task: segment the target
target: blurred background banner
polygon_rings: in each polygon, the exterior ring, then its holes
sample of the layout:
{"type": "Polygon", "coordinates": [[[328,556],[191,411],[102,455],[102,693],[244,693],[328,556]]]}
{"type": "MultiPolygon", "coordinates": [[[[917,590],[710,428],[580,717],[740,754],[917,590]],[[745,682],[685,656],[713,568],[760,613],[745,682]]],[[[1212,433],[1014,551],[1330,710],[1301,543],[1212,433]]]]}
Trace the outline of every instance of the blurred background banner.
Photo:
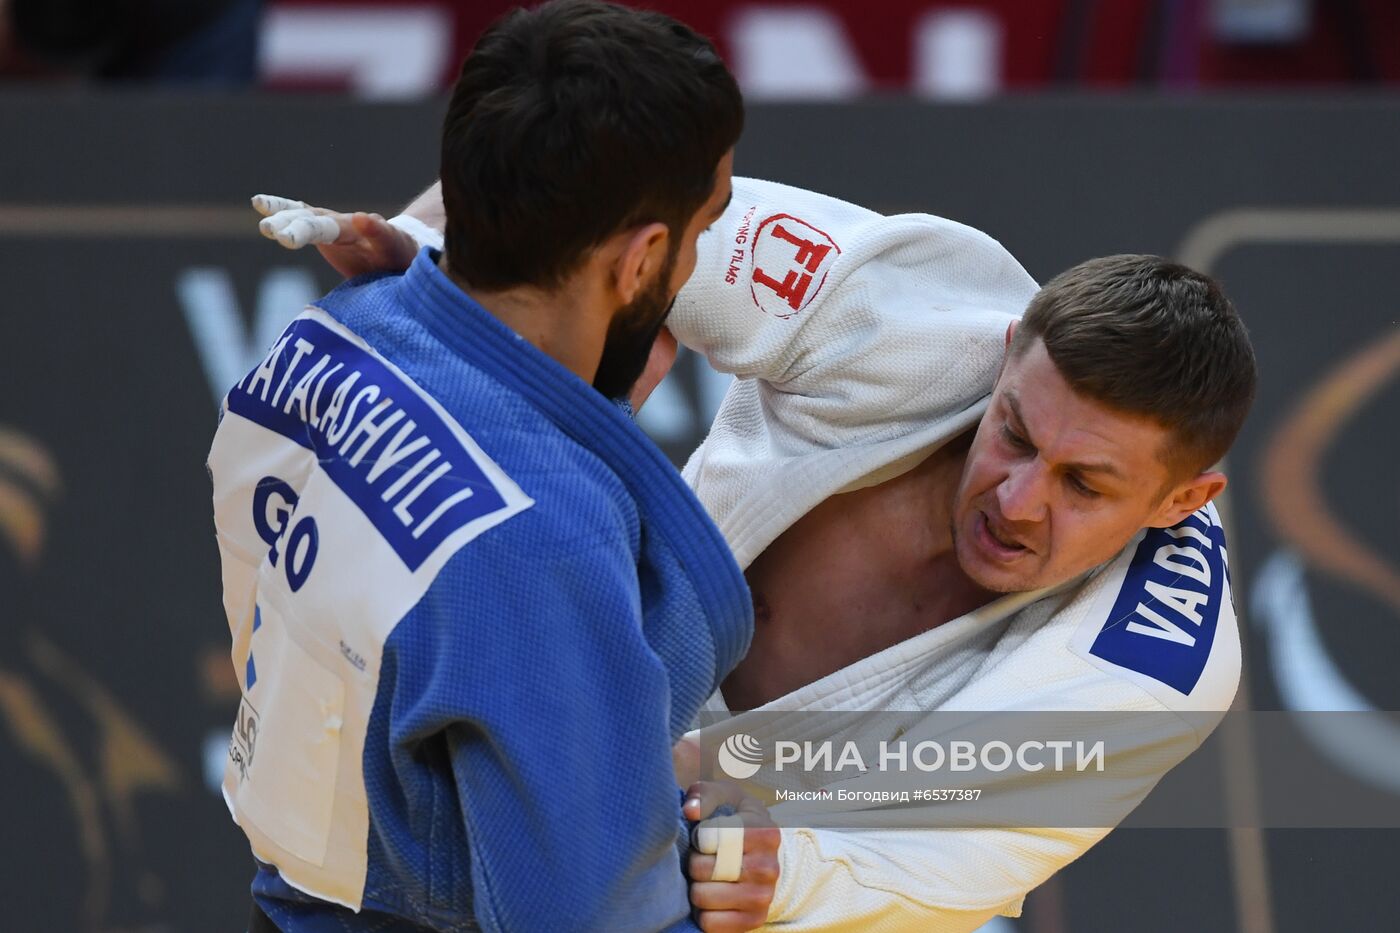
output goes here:
{"type": "MultiPolygon", "coordinates": [[[[1387,0],[804,0],[650,0],[640,4],[679,18],[716,39],[750,100],[838,100],[878,92],[963,100],[1054,86],[1081,85],[1099,90],[1154,86],[1176,89],[1337,84],[1394,85],[1400,78],[1400,5],[1387,0]]],[[[459,61],[486,25],[513,5],[509,0],[0,0],[13,14],[0,27],[0,73],[38,78],[78,74],[140,82],[259,85],[279,89],[344,90],[370,99],[414,99],[450,87],[459,61]]]]}
{"type": "MultiPolygon", "coordinates": [[[[1225,726],[1205,767],[1235,830],[1120,830],[1029,897],[1025,917],[996,926],[997,933],[1390,930],[1400,927],[1400,831],[1253,829],[1261,796],[1312,793],[1319,773],[1381,795],[1400,791],[1400,554],[1400,96],[1400,4],[1368,0],[903,0],[775,2],[669,0],[653,4],[716,36],[752,102],[736,171],[826,192],[884,212],[929,211],[982,228],[1003,242],[1040,281],[1087,257],[1128,251],[1168,254],[1221,278],[1251,329],[1261,366],[1260,398],[1231,457],[1225,510],[1245,647],[1244,708],[1373,712],[1362,738],[1297,721],[1296,763],[1261,767],[1249,728],[1225,726]]],[[[221,397],[301,307],[337,283],[314,252],[290,253],[259,237],[248,196],[267,191],[334,207],[393,212],[435,177],[441,98],[473,36],[508,4],[316,0],[0,0],[0,502],[0,774],[8,847],[0,862],[5,931],[241,931],[252,861],[216,790],[237,702],[204,464],[221,397]]],[[[641,413],[642,424],[678,464],[700,439],[728,382],[688,352],[641,413]]]]}

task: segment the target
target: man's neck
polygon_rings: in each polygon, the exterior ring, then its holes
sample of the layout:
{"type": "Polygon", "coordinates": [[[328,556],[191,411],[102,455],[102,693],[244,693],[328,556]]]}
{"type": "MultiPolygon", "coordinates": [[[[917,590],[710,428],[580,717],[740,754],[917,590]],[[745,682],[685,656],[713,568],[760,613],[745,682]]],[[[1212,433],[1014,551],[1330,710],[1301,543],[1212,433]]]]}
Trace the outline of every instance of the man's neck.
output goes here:
{"type": "Polygon", "coordinates": [[[437,263],[442,272],[469,297],[521,337],[590,384],[594,379],[606,340],[609,315],[600,310],[598,297],[582,283],[571,282],[556,291],[524,286],[492,291],[475,288],[451,268],[444,253],[437,263]]]}

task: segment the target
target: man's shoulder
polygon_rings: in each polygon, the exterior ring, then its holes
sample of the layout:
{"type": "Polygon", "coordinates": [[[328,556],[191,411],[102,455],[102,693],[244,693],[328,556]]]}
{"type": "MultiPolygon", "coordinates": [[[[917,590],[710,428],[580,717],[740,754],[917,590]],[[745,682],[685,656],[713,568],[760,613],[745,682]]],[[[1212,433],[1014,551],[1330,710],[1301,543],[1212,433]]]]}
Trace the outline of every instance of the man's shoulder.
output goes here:
{"type": "Polygon", "coordinates": [[[1208,505],[1172,527],[1145,529],[1113,560],[1082,586],[1062,612],[1075,624],[1066,646],[1069,652],[1109,679],[1133,684],[1166,709],[1178,712],[1220,711],[1230,707],[1239,681],[1241,657],[1224,530],[1216,507],[1208,505]]]}
{"type": "MultiPolygon", "coordinates": [[[[238,462],[247,462],[248,437],[272,450],[300,452],[302,473],[312,458],[319,469],[413,568],[460,534],[474,538],[485,525],[528,508],[528,518],[506,523],[506,528],[539,527],[547,539],[558,539],[581,520],[617,526],[630,502],[620,481],[598,457],[518,394],[472,363],[455,358],[412,322],[383,321],[359,331],[317,305],[293,320],[262,363],[229,392],[223,433],[235,421],[243,430],[238,462]]],[[[253,483],[260,474],[254,468],[243,481],[253,483]]]]}

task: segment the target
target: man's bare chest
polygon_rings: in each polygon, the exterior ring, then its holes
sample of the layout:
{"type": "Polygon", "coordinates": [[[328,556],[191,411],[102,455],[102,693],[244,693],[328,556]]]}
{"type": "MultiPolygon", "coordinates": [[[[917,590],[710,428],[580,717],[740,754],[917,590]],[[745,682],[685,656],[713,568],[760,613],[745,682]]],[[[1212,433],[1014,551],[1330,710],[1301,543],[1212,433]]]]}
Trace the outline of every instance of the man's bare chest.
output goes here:
{"type": "Polygon", "coordinates": [[[731,709],[750,708],[782,696],[953,619],[987,602],[986,596],[960,585],[960,576],[931,562],[926,575],[918,579],[881,577],[855,581],[843,574],[814,575],[802,586],[781,586],[755,589],[755,635],[748,654],[724,684],[725,697],[731,709]]]}
{"type": "Polygon", "coordinates": [[[958,462],[933,462],[889,483],[834,497],[800,520],[749,567],[747,574],[755,602],[755,634],[749,653],[724,684],[724,695],[731,709],[750,708],[786,694],[985,604],[993,596],[977,587],[958,569],[946,515],[947,484],[956,481],[958,462]]]}

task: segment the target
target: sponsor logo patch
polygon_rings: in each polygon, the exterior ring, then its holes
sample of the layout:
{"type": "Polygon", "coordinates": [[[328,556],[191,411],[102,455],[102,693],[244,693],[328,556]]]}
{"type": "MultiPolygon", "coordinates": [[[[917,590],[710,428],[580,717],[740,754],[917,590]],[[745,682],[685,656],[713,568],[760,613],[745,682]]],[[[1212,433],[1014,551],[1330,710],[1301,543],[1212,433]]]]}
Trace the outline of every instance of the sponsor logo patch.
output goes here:
{"type": "Polygon", "coordinates": [[[228,755],[237,770],[240,783],[247,778],[248,769],[252,766],[256,751],[257,738],[260,724],[260,718],[256,709],[250,704],[245,696],[241,701],[233,733],[228,748],[228,755]]]}
{"type": "Polygon", "coordinates": [[[833,264],[841,251],[832,238],[822,231],[799,219],[787,214],[775,214],[760,223],[754,236],[751,289],[755,304],[766,313],[785,320],[801,312],[817,297],[833,264]]]}

